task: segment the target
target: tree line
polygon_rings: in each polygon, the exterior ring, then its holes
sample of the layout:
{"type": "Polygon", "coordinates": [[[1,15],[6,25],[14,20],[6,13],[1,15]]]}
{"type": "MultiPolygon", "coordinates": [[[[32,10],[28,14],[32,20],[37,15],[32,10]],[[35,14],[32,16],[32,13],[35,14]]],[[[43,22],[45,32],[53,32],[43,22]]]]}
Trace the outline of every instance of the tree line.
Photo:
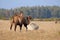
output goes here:
{"type": "Polygon", "coordinates": [[[22,7],[11,9],[13,8],[9,9],[0,8],[0,19],[8,19],[14,15],[16,13],[20,13],[18,12],[23,11],[24,15],[27,16],[32,16],[34,18],[40,18],[38,19],[43,18],[60,18],[60,6],[36,6],[30,7],[26,6],[28,7],[22,7]]]}

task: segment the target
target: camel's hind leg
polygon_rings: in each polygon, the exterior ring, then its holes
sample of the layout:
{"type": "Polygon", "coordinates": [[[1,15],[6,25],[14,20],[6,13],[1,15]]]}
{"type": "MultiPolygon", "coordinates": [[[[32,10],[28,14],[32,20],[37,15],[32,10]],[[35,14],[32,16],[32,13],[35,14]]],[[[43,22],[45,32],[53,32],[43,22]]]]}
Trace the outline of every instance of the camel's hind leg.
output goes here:
{"type": "Polygon", "coordinates": [[[12,18],[11,23],[10,30],[11,30],[14,23],[14,20],[12,18]]]}
{"type": "Polygon", "coordinates": [[[11,23],[10,30],[12,29],[13,23],[11,23]]]}

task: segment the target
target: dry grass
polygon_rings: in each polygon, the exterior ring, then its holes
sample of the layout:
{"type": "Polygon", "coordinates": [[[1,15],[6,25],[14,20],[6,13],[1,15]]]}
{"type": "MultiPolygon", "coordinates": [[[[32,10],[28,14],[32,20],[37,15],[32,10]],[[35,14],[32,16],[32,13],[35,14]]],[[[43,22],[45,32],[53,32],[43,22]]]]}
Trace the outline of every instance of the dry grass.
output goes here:
{"type": "MultiPolygon", "coordinates": [[[[38,21],[31,21],[37,24],[38,26],[39,24],[39,29],[38,30],[34,30],[30,31],[28,29],[27,33],[25,29],[23,26],[22,32],[19,31],[19,27],[17,27],[17,31],[15,33],[14,29],[11,30],[9,30],[10,25],[10,21],[8,20],[0,20],[0,40],[60,40],[60,24],[58,22],[56,25],[54,21],[49,21],[51,22],[47,21],[40,21],[42,22],[38,21]]],[[[14,26],[12,27],[14,28],[14,26]]]]}

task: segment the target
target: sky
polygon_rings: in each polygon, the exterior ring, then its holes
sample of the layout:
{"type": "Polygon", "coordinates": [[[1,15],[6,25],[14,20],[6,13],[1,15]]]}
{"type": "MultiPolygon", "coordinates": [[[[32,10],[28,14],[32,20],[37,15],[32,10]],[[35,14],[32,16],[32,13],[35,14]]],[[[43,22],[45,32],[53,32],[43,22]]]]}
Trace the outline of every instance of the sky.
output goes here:
{"type": "Polygon", "coordinates": [[[0,8],[10,9],[13,8],[21,7],[24,6],[22,7],[26,6],[24,7],[29,6],[60,6],[60,0],[0,0],[0,8]]]}

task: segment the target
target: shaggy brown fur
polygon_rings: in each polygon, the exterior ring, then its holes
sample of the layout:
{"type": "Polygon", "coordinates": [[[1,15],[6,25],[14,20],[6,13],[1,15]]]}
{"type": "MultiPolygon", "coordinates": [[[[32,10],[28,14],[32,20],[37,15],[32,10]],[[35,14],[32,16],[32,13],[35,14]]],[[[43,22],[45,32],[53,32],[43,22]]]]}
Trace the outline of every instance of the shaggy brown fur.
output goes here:
{"type": "Polygon", "coordinates": [[[27,26],[30,22],[31,17],[30,16],[26,17],[24,17],[23,13],[18,14],[20,15],[14,15],[12,18],[12,20],[10,30],[12,29],[12,25],[15,24],[14,32],[15,30],[16,32],[16,28],[18,24],[20,28],[20,32],[21,31],[22,27],[23,24],[26,28],[26,32],[27,30],[27,26]]]}

